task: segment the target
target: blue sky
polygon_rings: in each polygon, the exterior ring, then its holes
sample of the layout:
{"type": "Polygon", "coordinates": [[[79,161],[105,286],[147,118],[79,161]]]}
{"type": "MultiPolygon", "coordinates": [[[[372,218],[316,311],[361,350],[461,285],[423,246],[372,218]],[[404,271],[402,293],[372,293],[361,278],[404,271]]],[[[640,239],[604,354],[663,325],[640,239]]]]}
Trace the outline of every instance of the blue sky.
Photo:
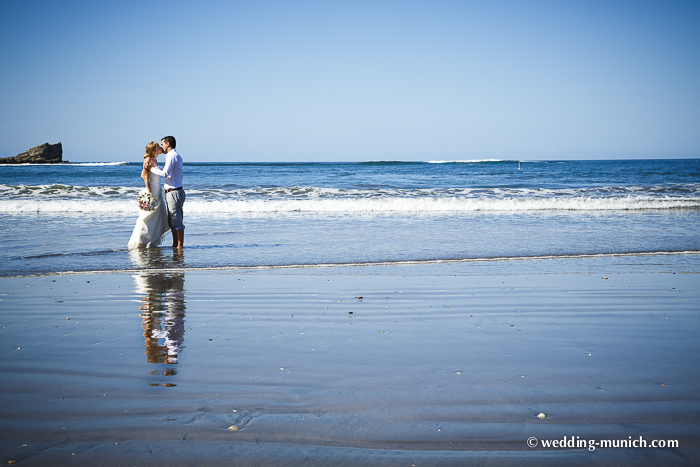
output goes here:
{"type": "Polygon", "coordinates": [[[483,158],[568,159],[700,157],[700,2],[695,0],[635,1],[309,1],[91,2],[25,0],[0,2],[0,157],[12,156],[40,143],[62,141],[65,159],[72,161],[139,161],[147,143],[172,133],[186,161],[299,161],[458,160],[483,158]]]}

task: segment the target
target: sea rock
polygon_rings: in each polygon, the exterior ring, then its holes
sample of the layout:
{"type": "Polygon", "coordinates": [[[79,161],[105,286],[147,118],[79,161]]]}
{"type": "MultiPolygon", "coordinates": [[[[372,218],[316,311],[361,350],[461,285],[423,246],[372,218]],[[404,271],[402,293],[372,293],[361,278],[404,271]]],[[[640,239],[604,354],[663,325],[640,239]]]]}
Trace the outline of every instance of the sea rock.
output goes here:
{"type": "Polygon", "coordinates": [[[4,158],[0,158],[0,164],[37,164],[60,163],[66,163],[69,161],[62,161],[62,143],[60,142],[53,144],[45,143],[30,149],[25,152],[13,157],[4,158]]]}

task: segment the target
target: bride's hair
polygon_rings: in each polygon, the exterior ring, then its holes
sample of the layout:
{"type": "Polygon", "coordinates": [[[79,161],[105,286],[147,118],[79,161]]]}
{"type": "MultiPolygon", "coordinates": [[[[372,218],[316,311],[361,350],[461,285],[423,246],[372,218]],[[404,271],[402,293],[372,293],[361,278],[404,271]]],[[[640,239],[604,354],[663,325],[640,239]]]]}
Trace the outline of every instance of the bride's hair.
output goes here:
{"type": "Polygon", "coordinates": [[[146,154],[144,155],[144,159],[150,157],[154,157],[154,153],[157,147],[158,147],[158,143],[154,142],[150,142],[146,147],[146,154]]]}

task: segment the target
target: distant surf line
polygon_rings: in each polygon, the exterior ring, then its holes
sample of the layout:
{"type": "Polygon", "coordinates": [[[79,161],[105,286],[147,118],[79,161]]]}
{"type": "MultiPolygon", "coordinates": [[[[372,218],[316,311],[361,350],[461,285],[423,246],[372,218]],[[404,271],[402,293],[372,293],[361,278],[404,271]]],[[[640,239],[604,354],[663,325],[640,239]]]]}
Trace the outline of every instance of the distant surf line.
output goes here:
{"type": "Polygon", "coordinates": [[[56,163],[33,163],[11,164],[0,164],[0,167],[5,167],[20,166],[24,167],[29,166],[34,166],[43,167],[47,166],[56,167],[64,167],[87,166],[111,166],[124,165],[128,165],[131,163],[124,161],[118,162],[78,162],[72,163],[68,162],[56,163]]]}

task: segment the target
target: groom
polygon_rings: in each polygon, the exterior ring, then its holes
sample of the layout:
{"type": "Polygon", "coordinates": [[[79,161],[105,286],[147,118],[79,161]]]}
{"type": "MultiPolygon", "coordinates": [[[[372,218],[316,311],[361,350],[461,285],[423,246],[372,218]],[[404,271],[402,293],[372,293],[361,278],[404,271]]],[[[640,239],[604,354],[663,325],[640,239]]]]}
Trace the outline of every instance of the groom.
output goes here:
{"type": "Polygon", "coordinates": [[[185,201],[185,193],[183,187],[183,158],[175,151],[176,141],[173,136],[167,136],[161,139],[161,146],[163,151],[166,155],[165,164],[162,170],[158,167],[152,167],[150,171],[164,178],[164,189],[166,193],[166,202],[168,213],[168,222],[172,232],[174,249],[181,249],[184,245],[183,205],[185,201]]]}

